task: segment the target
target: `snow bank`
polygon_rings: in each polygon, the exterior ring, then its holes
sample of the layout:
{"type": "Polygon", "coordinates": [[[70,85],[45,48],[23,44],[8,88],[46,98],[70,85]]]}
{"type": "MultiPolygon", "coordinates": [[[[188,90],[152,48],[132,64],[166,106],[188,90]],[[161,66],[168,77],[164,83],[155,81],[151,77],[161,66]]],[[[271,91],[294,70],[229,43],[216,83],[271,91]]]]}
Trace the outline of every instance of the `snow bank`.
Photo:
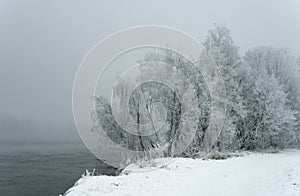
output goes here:
{"type": "Polygon", "coordinates": [[[70,188],[65,195],[68,196],[79,196],[84,195],[89,196],[110,195],[108,196],[131,195],[143,196],[145,195],[154,196],[165,195],[208,196],[289,196],[300,196],[300,151],[286,151],[278,154],[252,154],[241,157],[236,157],[225,160],[207,160],[179,158],[170,163],[167,167],[157,167],[152,170],[144,172],[150,168],[142,168],[132,165],[125,170],[128,175],[124,174],[120,176],[91,176],[83,177],[77,181],[74,187],[70,188]]]}

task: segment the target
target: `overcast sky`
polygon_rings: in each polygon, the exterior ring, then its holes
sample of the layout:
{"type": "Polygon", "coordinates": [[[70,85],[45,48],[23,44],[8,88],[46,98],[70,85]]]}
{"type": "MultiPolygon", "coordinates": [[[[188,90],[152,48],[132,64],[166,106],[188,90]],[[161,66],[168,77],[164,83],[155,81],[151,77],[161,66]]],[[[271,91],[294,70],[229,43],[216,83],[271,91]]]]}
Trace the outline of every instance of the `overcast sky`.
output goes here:
{"type": "MultiPolygon", "coordinates": [[[[45,134],[35,134],[41,131],[43,123],[50,127],[61,127],[73,137],[78,137],[71,127],[74,126],[72,113],[71,98],[73,80],[78,66],[91,47],[106,36],[116,31],[133,26],[151,24],[165,25],[183,30],[198,39],[203,40],[208,30],[213,27],[213,23],[226,24],[232,31],[233,38],[242,52],[253,47],[263,45],[288,48],[294,55],[300,56],[300,0],[231,0],[181,1],[151,0],[145,1],[141,0],[131,1],[92,1],[60,0],[34,1],[0,0],[0,96],[0,141],[8,141],[14,138],[22,138],[24,134],[33,140],[44,138],[45,134]]],[[[59,137],[59,130],[54,133],[51,138],[59,137]]]]}

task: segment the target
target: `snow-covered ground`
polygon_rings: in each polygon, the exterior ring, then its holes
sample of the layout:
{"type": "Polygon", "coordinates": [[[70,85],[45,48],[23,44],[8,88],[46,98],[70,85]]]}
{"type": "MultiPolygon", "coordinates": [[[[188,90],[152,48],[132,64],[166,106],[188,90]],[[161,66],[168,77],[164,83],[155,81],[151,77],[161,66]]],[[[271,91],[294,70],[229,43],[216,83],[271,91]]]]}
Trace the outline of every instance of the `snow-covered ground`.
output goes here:
{"type": "Polygon", "coordinates": [[[166,167],[149,170],[149,168],[138,168],[137,166],[131,165],[123,175],[113,177],[111,176],[87,176],[79,179],[75,186],[69,189],[66,194],[68,196],[91,196],[108,195],[112,196],[127,195],[135,195],[139,196],[144,195],[158,196],[161,195],[165,196],[169,195],[202,196],[294,196],[300,196],[300,151],[289,150],[276,154],[252,154],[241,157],[237,157],[224,160],[212,160],[190,159],[180,158],[175,160],[166,167]]]}

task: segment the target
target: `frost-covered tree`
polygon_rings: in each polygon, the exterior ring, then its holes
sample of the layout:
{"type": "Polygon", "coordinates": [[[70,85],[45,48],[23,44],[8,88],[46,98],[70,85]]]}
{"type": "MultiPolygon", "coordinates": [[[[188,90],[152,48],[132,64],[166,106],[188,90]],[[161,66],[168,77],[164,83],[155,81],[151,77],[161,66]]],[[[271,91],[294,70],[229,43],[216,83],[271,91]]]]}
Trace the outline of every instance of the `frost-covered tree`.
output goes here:
{"type": "Polygon", "coordinates": [[[294,109],[298,103],[298,96],[300,90],[298,84],[300,82],[299,77],[300,72],[300,68],[295,57],[292,56],[287,50],[283,49],[276,49],[269,47],[259,47],[251,50],[252,59],[255,60],[255,65],[252,67],[259,66],[263,66],[266,70],[268,75],[273,75],[283,87],[288,99],[289,103],[294,109]]]}
{"type": "Polygon", "coordinates": [[[241,59],[238,52],[238,48],[235,44],[231,36],[230,30],[224,26],[215,25],[215,28],[209,31],[209,34],[205,40],[204,45],[210,54],[216,62],[223,77],[225,83],[225,87],[227,96],[227,115],[225,124],[219,138],[218,147],[221,149],[228,149],[237,148],[236,136],[238,129],[238,121],[245,116],[245,111],[241,94],[242,92],[242,86],[240,85],[241,77],[240,73],[241,59]]]}
{"type": "Polygon", "coordinates": [[[117,143],[132,150],[145,151],[154,148],[161,148],[166,156],[176,156],[181,155],[190,156],[199,152],[206,129],[208,126],[210,111],[210,96],[202,75],[193,64],[179,54],[169,50],[157,50],[146,54],[144,59],[141,60],[138,67],[140,74],[125,79],[121,79],[118,84],[114,87],[113,92],[114,107],[119,111],[128,112],[129,115],[120,116],[117,122],[113,114],[113,111],[108,101],[103,98],[96,98],[96,109],[95,113],[96,121],[100,121],[101,126],[113,140],[117,143]],[[157,126],[154,120],[162,117],[158,117],[161,112],[154,111],[156,103],[162,104],[166,111],[165,123],[156,131],[157,126]],[[148,130],[142,127],[147,123],[151,124],[148,131],[155,132],[147,136],[142,135],[148,130]],[[137,130],[136,135],[128,133],[126,130],[131,129],[137,130]],[[134,124],[127,123],[133,118],[134,124]],[[129,107],[126,106],[128,101],[129,107]]]}
{"type": "Polygon", "coordinates": [[[223,26],[216,25],[214,29],[209,31],[209,34],[204,43],[207,49],[218,65],[224,80],[227,94],[227,118],[223,129],[220,135],[218,145],[218,150],[233,150],[238,148],[247,149],[257,149],[273,147],[285,147],[288,145],[292,145],[297,137],[296,122],[300,120],[298,111],[300,107],[298,96],[300,95],[299,90],[299,67],[295,58],[283,49],[274,49],[266,47],[262,47],[254,49],[246,53],[244,60],[239,57],[238,48],[234,43],[229,30],[223,26]]]}
{"type": "Polygon", "coordinates": [[[180,55],[170,50],[159,50],[147,54],[144,60],[146,63],[146,67],[153,69],[157,76],[156,79],[162,82],[167,81],[171,82],[174,87],[174,93],[178,95],[182,104],[181,107],[181,111],[174,110],[174,114],[180,113],[180,116],[176,115],[167,121],[169,125],[170,132],[168,132],[169,144],[169,149],[168,154],[172,156],[175,154],[179,155],[175,151],[180,149],[185,151],[180,155],[189,156],[193,156],[199,152],[209,121],[210,109],[210,98],[208,89],[201,73],[190,62],[180,55]],[[189,115],[196,113],[195,109],[201,110],[200,114],[196,116],[198,121],[191,121],[189,115]],[[184,150],[180,145],[184,144],[191,138],[191,134],[195,135],[191,144],[184,150]],[[161,62],[172,65],[164,69],[155,62],[161,62]],[[193,103],[187,103],[192,101],[192,93],[195,93],[196,99],[193,103]],[[195,104],[187,110],[182,105],[190,105],[195,104]],[[196,130],[195,134],[192,130],[196,130]],[[176,129],[177,125],[180,128],[176,129]]]}
{"type": "MultiPolygon", "coordinates": [[[[246,52],[243,58],[240,57],[238,49],[233,40],[229,29],[223,26],[215,25],[214,29],[210,30],[204,45],[217,64],[224,81],[227,99],[226,118],[223,129],[220,134],[216,144],[206,144],[205,136],[210,120],[211,105],[210,94],[203,77],[195,67],[181,55],[169,50],[160,49],[147,53],[144,58],[139,61],[139,74],[135,77],[121,78],[113,90],[114,106],[119,111],[128,113],[130,115],[122,115],[116,120],[113,113],[113,109],[108,100],[101,97],[95,99],[96,109],[92,118],[96,121],[93,131],[97,131],[97,126],[102,126],[108,136],[116,143],[128,149],[136,151],[146,151],[158,148],[162,150],[164,156],[183,156],[192,157],[201,153],[203,143],[206,149],[213,148],[222,151],[233,151],[238,149],[247,150],[258,150],[272,148],[283,148],[300,146],[300,94],[300,75],[299,71],[300,65],[300,58],[296,59],[284,49],[276,49],[268,47],[255,48],[246,52]],[[128,129],[137,130],[136,134],[128,133],[128,129]],[[154,133],[147,135],[142,135],[148,130],[154,133]],[[164,109],[157,107],[158,102],[164,109]],[[169,65],[161,66],[160,62],[169,65]],[[147,129],[142,126],[148,123],[147,129]]],[[[197,63],[201,66],[200,57],[197,63]]]]}
{"type": "Polygon", "coordinates": [[[273,70],[277,69],[278,64],[274,63],[274,56],[265,54],[264,52],[269,50],[253,49],[253,50],[246,52],[244,59],[244,66],[248,68],[245,80],[247,88],[247,92],[245,92],[244,97],[247,103],[246,106],[248,113],[246,119],[241,141],[242,145],[241,148],[248,149],[257,149],[275,147],[286,147],[291,139],[293,139],[295,123],[295,112],[289,103],[288,93],[285,89],[286,84],[282,82],[279,76],[273,70]]]}

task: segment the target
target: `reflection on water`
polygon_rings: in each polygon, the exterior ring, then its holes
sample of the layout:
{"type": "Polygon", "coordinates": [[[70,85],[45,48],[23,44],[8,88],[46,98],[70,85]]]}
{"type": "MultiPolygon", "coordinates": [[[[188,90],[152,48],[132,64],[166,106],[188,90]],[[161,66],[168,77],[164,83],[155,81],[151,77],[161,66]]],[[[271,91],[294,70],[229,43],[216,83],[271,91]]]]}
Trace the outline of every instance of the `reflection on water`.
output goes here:
{"type": "Polygon", "coordinates": [[[81,144],[38,144],[30,145],[0,145],[0,195],[11,196],[15,196],[56,195],[63,193],[74,184],[74,183],[86,169],[91,170],[95,168],[98,174],[113,175],[115,174],[115,169],[98,160],[81,144]]]}

